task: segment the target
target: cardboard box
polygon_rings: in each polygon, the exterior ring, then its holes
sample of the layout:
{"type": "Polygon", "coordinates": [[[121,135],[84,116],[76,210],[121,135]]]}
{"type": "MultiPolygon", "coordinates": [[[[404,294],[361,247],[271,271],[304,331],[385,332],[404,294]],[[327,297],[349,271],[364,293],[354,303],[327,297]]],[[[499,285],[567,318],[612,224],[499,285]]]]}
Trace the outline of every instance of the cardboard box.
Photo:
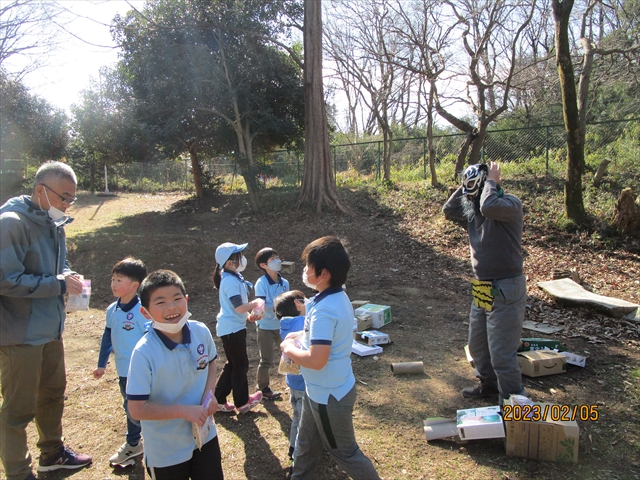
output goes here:
{"type": "Polygon", "coordinates": [[[521,338],[521,343],[518,352],[524,351],[543,350],[555,350],[559,349],[561,341],[543,338],[521,338]]]}
{"type": "Polygon", "coordinates": [[[495,438],[505,438],[504,426],[499,406],[486,407],[458,410],[456,423],[459,437],[464,440],[474,439],[495,438]]]}
{"type": "Polygon", "coordinates": [[[390,323],[392,318],[391,315],[390,306],[378,305],[369,303],[364,305],[360,307],[355,310],[355,314],[356,316],[364,314],[368,314],[371,315],[373,328],[379,328],[390,323]]]}
{"type": "Polygon", "coordinates": [[[373,328],[373,325],[371,315],[367,314],[363,314],[365,315],[359,315],[355,317],[356,319],[356,331],[361,331],[373,328]]]}
{"type": "Polygon", "coordinates": [[[370,346],[377,345],[382,345],[390,343],[390,339],[388,334],[383,333],[376,330],[369,330],[367,331],[359,331],[354,333],[354,339],[359,342],[370,346]]]}
{"type": "MultiPolygon", "coordinates": [[[[548,408],[546,418],[539,421],[516,421],[507,419],[505,423],[506,429],[506,455],[540,460],[577,463],[578,459],[579,433],[579,427],[575,421],[551,421],[551,408],[548,408]]],[[[535,406],[540,406],[540,412],[544,415],[545,407],[553,404],[539,403],[535,402],[535,406]]],[[[505,405],[510,405],[510,399],[505,401],[505,405]]]]}
{"type": "Polygon", "coordinates": [[[352,343],[352,353],[361,356],[366,356],[378,354],[383,352],[382,347],[378,346],[368,346],[353,340],[352,343]]]}
{"type": "Polygon", "coordinates": [[[367,300],[352,300],[351,303],[354,310],[361,307],[366,304],[371,303],[367,300]]]}
{"type": "Polygon", "coordinates": [[[517,354],[517,358],[522,374],[531,377],[536,377],[562,373],[566,373],[566,365],[567,361],[566,357],[559,353],[552,350],[535,350],[537,351],[522,352],[517,354]]]}
{"type": "Polygon", "coordinates": [[[295,273],[296,268],[295,267],[295,262],[287,261],[282,261],[281,264],[281,273],[287,273],[285,274],[295,273]]]}
{"type": "Polygon", "coordinates": [[[560,351],[559,353],[566,357],[567,364],[570,364],[575,365],[581,367],[586,367],[586,358],[582,356],[570,352],[564,351],[560,351]]]}

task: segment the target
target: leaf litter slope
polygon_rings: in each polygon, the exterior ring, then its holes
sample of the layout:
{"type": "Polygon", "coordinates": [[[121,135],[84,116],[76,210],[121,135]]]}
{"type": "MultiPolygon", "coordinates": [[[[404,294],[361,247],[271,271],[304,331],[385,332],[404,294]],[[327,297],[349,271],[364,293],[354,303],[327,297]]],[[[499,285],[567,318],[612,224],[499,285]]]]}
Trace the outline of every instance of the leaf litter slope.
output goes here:
{"type": "MultiPolygon", "coordinates": [[[[76,473],[76,479],[145,478],[141,461],[126,469],[111,469],[107,460],[124,440],[125,424],[113,361],[101,381],[92,378],[104,324],[104,310],[113,299],[108,285],[112,264],[129,254],[143,259],[150,269],[173,268],[184,280],[193,317],[207,324],[215,335],[215,317],[219,309],[217,294],[211,286],[215,247],[224,241],[248,242],[246,279],[254,281],[261,275],[252,260],[257,250],[268,245],[276,249],[283,259],[296,262],[297,272],[286,275],[292,287],[313,294],[301,284],[300,255],[306,244],[322,235],[336,235],[346,241],[353,263],[346,290],[352,300],[366,300],[392,306],[393,322],[384,328],[393,341],[378,357],[352,357],[358,392],[354,421],[358,442],[385,479],[484,478],[633,478],[640,475],[639,350],[640,328],[633,322],[615,320],[583,310],[562,308],[550,302],[534,283],[549,279],[553,269],[578,265],[585,281],[597,287],[596,292],[638,302],[638,257],[632,244],[609,249],[586,245],[583,240],[535,226],[525,231],[526,261],[529,295],[527,313],[528,320],[545,321],[565,328],[557,337],[571,351],[589,357],[587,368],[569,367],[567,374],[525,380],[525,387],[534,400],[599,406],[600,418],[597,422],[581,422],[579,465],[538,462],[505,456],[502,440],[462,442],[452,439],[425,443],[421,421],[430,416],[454,417],[456,409],[492,404],[488,401],[464,400],[458,391],[476,381],[462,351],[466,343],[470,269],[466,233],[463,227],[443,220],[440,208],[447,194],[441,191],[432,196],[401,189],[385,191],[361,189],[341,192],[356,214],[352,216],[297,210],[293,192],[263,192],[264,213],[251,214],[244,196],[222,196],[202,205],[180,195],[121,195],[110,199],[81,194],[71,213],[76,219],[68,231],[72,267],[92,280],[91,310],[69,314],[65,335],[68,382],[64,424],[65,439],[74,447],[93,456],[94,466],[76,473]],[[421,360],[425,365],[425,375],[392,376],[390,363],[421,360]]],[[[290,464],[287,455],[291,408],[285,394],[282,401],[264,403],[248,415],[216,414],[226,479],[283,479],[290,464]]],[[[259,359],[254,326],[248,326],[249,380],[253,388],[259,359]]],[[[343,479],[347,476],[325,455],[316,469],[316,479],[343,479]]],[[[272,372],[272,388],[285,392],[283,377],[272,372]]],[[[29,427],[32,453],[37,458],[35,428],[29,427]]],[[[216,339],[220,357],[218,367],[225,361],[221,343],[216,339]]],[[[46,478],[59,479],[68,473],[50,473],[46,478]]],[[[523,336],[539,336],[535,332],[523,331],[523,336]]]]}

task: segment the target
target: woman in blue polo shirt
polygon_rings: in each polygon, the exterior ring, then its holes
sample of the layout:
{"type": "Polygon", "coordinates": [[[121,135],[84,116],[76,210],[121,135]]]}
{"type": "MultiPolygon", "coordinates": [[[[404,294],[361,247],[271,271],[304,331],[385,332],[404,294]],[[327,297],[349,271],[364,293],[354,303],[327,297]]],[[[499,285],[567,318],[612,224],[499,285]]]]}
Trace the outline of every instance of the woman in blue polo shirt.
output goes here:
{"type": "Polygon", "coordinates": [[[351,264],[348,254],[339,239],[332,237],[323,237],[307,245],[301,257],[306,264],[302,277],[305,285],[319,292],[308,305],[301,348],[297,348],[292,338],[285,339],[281,345],[282,351],[292,360],[300,365],[306,388],[297,441],[297,455],[294,461],[291,480],[311,477],[314,466],[324,447],[336,462],[354,479],[374,480],[380,479],[373,465],[360,449],[356,441],[353,427],[352,414],[356,396],[355,378],[353,374],[350,357],[351,352],[353,309],[349,299],[341,286],[345,283],[351,264]]]}

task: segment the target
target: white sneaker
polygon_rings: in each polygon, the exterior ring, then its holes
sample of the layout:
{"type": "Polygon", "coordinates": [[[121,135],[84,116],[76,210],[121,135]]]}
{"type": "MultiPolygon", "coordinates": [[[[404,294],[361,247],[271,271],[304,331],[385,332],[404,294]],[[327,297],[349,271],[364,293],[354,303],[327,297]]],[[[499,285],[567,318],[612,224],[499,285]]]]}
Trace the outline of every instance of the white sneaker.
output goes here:
{"type": "Polygon", "coordinates": [[[123,443],[116,453],[109,460],[110,464],[115,465],[121,465],[125,464],[129,460],[133,458],[142,454],[144,450],[142,440],[135,446],[130,446],[127,442],[123,443]]]}
{"type": "Polygon", "coordinates": [[[227,401],[223,404],[219,404],[218,408],[218,412],[228,413],[235,412],[236,408],[235,405],[227,401]]]}

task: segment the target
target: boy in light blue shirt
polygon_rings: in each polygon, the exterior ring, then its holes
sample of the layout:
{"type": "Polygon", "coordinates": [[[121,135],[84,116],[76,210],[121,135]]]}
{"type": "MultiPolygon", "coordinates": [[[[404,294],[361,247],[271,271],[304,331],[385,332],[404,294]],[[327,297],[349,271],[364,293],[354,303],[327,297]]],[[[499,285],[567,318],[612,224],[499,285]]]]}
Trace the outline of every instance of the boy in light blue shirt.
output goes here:
{"type": "Polygon", "coordinates": [[[301,346],[296,345],[294,334],[289,334],[281,345],[282,352],[294,362],[298,364],[305,381],[306,390],[296,444],[296,451],[291,480],[310,478],[313,474],[314,467],[324,448],[345,472],[355,480],[376,480],[380,478],[371,462],[360,449],[355,438],[352,415],[356,397],[355,378],[353,374],[350,357],[353,334],[352,328],[353,310],[349,299],[343,289],[351,263],[349,256],[339,239],[328,236],[316,240],[305,247],[302,258],[306,265],[303,274],[303,284],[319,292],[306,307],[306,315],[301,346]]]}
{"type": "Polygon", "coordinates": [[[289,282],[280,275],[281,261],[277,252],[273,248],[262,248],[255,256],[255,265],[265,273],[257,280],[255,287],[255,296],[265,301],[263,318],[257,321],[257,343],[259,348],[260,360],[257,372],[257,387],[262,393],[264,399],[273,400],[280,398],[281,392],[273,391],[270,387],[270,370],[274,363],[274,358],[277,359],[280,351],[279,346],[281,342],[280,333],[280,323],[274,311],[274,299],[283,293],[289,291],[289,282]]]}
{"type": "MultiPolygon", "coordinates": [[[[303,333],[305,317],[305,297],[302,291],[294,290],[279,295],[274,301],[274,309],[276,316],[280,322],[280,334],[283,341],[289,333],[303,333]]],[[[305,383],[302,374],[286,373],[286,383],[290,390],[290,401],[293,413],[292,418],[289,441],[290,441],[289,454],[290,459],[294,459],[296,455],[295,447],[302,410],[302,406],[305,393],[305,383]]]]}
{"type": "Polygon", "coordinates": [[[134,465],[134,457],[143,454],[143,445],[141,441],[141,428],[139,422],[130,417],[126,395],[127,378],[131,354],[135,346],[145,333],[148,322],[141,313],[137,291],[147,274],[147,268],[141,260],[128,257],[115,264],[112,269],[111,290],[117,300],[108,307],[106,313],[106,324],[101,343],[97,367],[93,372],[94,378],[100,378],[104,375],[110,353],[114,351],[116,368],[119,379],[119,385],[127,420],[126,440],[110,459],[110,464],[123,466],[134,465]]]}
{"type": "Polygon", "coordinates": [[[135,347],[131,359],[126,393],[132,417],[141,421],[145,444],[145,459],[149,476],[155,480],[223,480],[223,474],[216,426],[209,417],[217,411],[218,405],[213,394],[216,378],[215,360],[217,353],[210,331],[203,323],[188,320],[191,314],[187,311],[187,298],[183,283],[173,271],[160,270],[150,274],[140,286],[141,311],[145,318],[152,321],[151,328],[135,347]],[[197,447],[193,429],[195,425],[199,427],[209,424],[210,428],[204,435],[201,448],[197,447]]]}

